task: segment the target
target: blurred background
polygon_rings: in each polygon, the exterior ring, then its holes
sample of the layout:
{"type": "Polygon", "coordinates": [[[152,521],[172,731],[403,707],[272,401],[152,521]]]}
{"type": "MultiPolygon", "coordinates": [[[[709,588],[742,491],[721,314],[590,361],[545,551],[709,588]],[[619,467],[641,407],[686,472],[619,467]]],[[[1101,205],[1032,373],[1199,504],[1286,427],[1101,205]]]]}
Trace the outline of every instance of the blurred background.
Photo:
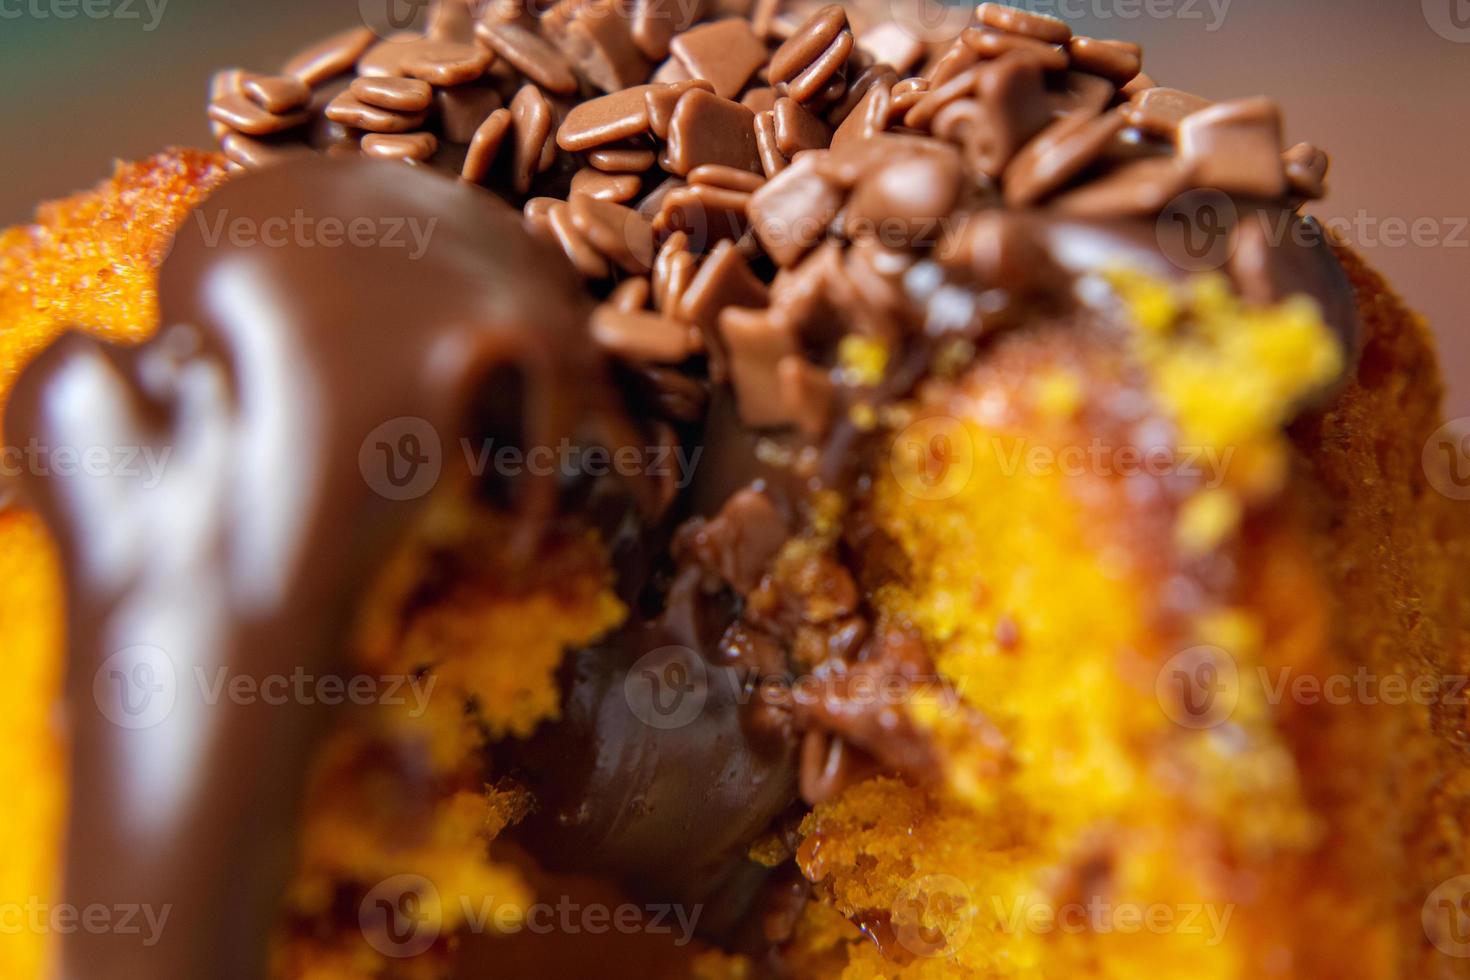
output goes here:
{"type": "MultiPolygon", "coordinates": [[[[1451,392],[1450,417],[1470,415],[1470,331],[1464,310],[1470,294],[1470,0],[1017,0],[1016,5],[1066,17],[1079,33],[1133,40],[1146,45],[1145,70],[1160,82],[1217,99],[1269,93],[1284,104],[1289,142],[1309,140],[1331,153],[1330,195],[1312,213],[1335,221],[1411,303],[1428,317],[1440,339],[1451,392]]],[[[0,144],[0,226],[26,220],[37,202],[89,185],[109,172],[112,159],[144,156],[168,144],[210,145],[203,110],[209,74],[221,67],[272,69],[302,45],[360,21],[359,5],[372,0],[0,0],[0,81],[6,137],[0,144]]]]}

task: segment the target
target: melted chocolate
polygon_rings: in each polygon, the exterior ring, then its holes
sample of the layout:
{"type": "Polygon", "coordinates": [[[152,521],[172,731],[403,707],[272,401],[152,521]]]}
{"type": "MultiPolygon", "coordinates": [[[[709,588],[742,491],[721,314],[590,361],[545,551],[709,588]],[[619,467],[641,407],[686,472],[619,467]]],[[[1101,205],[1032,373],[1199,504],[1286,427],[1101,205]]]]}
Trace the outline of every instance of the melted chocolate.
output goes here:
{"type": "Polygon", "coordinates": [[[658,524],[603,519],[619,563],[618,586],[635,611],[625,625],[598,645],[570,653],[561,670],[562,712],[526,742],[497,746],[495,765],[531,786],[540,806],[515,833],[547,869],[610,876],[639,897],[700,908],[699,934],[727,943],[738,939],[771,872],[747,858],[748,846],[797,801],[798,742],[789,731],[775,734],[753,722],[756,711],[749,676],[726,656],[723,638],[741,615],[744,595],[758,582],[774,552],[789,537],[806,492],[806,485],[758,461],[752,432],[738,424],[728,392],[715,391],[703,425],[688,438],[700,451],[694,477],[675,511],[658,524]],[[711,526],[720,528],[719,539],[688,547],[684,541],[711,526]],[[621,535],[612,530],[619,522],[636,530],[621,535]]]}
{"type": "MultiPolygon", "coordinates": [[[[263,976],[269,934],[294,855],[293,833],[311,749],[330,712],[309,704],[245,704],[209,690],[216,677],[326,676],[344,670],[344,631],[365,585],[427,500],[368,476],[377,455],[368,434],[390,420],[421,420],[381,441],[430,467],[437,435],[446,486],[462,479],[457,440],[495,424],[514,427],[541,444],[584,433],[589,420],[613,418],[603,363],[582,340],[588,310],[579,284],[564,262],[524,233],[518,215],[488,195],[397,164],[304,158],[230,182],[186,222],[161,273],[161,333],[135,350],[68,334],[25,370],[13,397],[5,428],[12,444],[170,451],[162,481],[152,486],[117,475],[30,478],[22,491],[54,529],[66,566],[70,655],[64,710],[73,754],[64,900],[75,908],[146,904],[171,915],[158,945],[147,948],[133,936],[77,930],[62,942],[65,976],[135,979],[263,976]],[[477,417],[486,380],[508,368],[521,375],[525,399],[508,420],[477,417]],[[330,237],[331,218],[366,230],[357,242],[330,237]],[[274,246],[248,242],[303,216],[274,246]],[[413,254],[408,222],[427,232],[422,255],[413,254]]],[[[520,487],[529,529],[549,513],[549,487],[520,487]]]]}

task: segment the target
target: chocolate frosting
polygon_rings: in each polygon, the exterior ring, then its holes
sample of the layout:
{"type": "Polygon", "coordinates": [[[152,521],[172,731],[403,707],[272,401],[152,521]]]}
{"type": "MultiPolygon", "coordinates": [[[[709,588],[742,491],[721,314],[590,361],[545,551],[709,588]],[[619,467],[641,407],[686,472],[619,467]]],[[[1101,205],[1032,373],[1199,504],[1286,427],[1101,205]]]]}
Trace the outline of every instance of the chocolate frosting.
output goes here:
{"type": "MultiPolygon", "coordinates": [[[[351,30],[291,60],[279,76],[221,73],[209,114],[232,165],[258,171],[227,186],[189,221],[161,275],[162,333],[134,351],[67,336],[22,376],[7,425],[12,442],[168,449],[171,463],[157,487],[106,475],[31,480],[25,492],[55,530],[67,564],[72,652],[67,704],[75,755],[66,901],[170,905],[172,918],[158,947],[81,933],[65,940],[71,976],[258,976],[289,863],[306,764],[326,711],[205,701],[196,670],[261,676],[340,673],[349,621],[367,581],[439,486],[467,486],[456,438],[507,435],[533,446],[573,438],[617,443],[623,406],[658,434],[705,450],[692,487],[560,487],[605,538],[631,617],[614,635],[565,659],[562,714],[529,739],[493,746],[495,772],[528,784],[538,803],[516,835],[550,869],[609,875],[641,897],[703,906],[701,931],[735,945],[770,876],[746,852],[797,803],[827,797],[854,772],[929,767],[922,741],[876,723],[840,696],[796,716],[749,703],[752,678],[790,673],[794,623],[825,640],[830,662],[885,673],[931,674],[921,643],[868,620],[853,581],[832,555],[805,575],[840,618],[806,623],[789,582],[775,604],[752,603],[814,484],[846,487],[866,436],[847,409],[905,397],[955,336],[980,341],[1040,310],[1109,302],[1089,281],[1123,263],[1169,280],[1221,268],[1252,303],[1310,295],[1352,359],[1361,340],[1351,288],[1321,233],[1296,207],[1321,193],[1326,157],[1305,144],[1281,154],[1277,110],[1261,99],[1219,104],[1153,86],[1133,54],[994,7],[912,79],[922,48],[887,63],[862,47],[841,8],[823,7],[774,49],[768,26],[732,18],[659,40],[610,17],[592,34],[574,2],[512,24],[480,19],[460,0],[437,4],[425,35],[382,40],[351,30]],[[833,382],[835,347],[852,333],[882,337],[899,350],[881,380],[833,382]],[[566,260],[528,236],[512,210],[435,168],[511,197],[566,260]],[[324,218],[367,230],[370,244],[322,240],[324,218]],[[231,237],[239,227],[258,239],[270,218],[288,240],[252,245],[231,237]],[[415,161],[415,166],[339,160],[360,153],[415,161]],[[621,359],[611,384],[598,347],[621,359]],[[419,257],[403,231],[425,233],[419,257]],[[785,235],[809,225],[818,242],[785,235]]],[[[522,548],[553,513],[556,489],[545,480],[478,488],[524,512],[522,548]]]]}
{"type": "MultiPolygon", "coordinates": [[[[402,465],[442,466],[441,486],[462,480],[456,438],[511,428],[542,444],[587,434],[589,420],[613,418],[602,360],[582,341],[588,311],[579,283],[561,259],[523,233],[518,215],[489,195],[398,164],[304,158],[230,182],[184,225],[161,273],[161,333],[132,350],[70,334],[42,354],[19,379],[5,422],[10,444],[119,450],[137,446],[171,454],[157,486],[122,476],[29,477],[22,491],[56,533],[66,569],[70,653],[64,708],[73,754],[64,900],[75,908],[145,904],[170,913],[160,943],[148,948],[131,936],[77,930],[61,944],[66,977],[123,979],[261,977],[272,924],[293,858],[293,833],[312,747],[330,713],[317,705],[242,704],[210,691],[215,677],[323,676],[344,671],[344,637],[356,599],[428,498],[371,476],[379,448],[403,450],[402,465]],[[485,417],[485,385],[516,372],[525,398],[502,418],[485,417]],[[392,243],[414,221],[427,232],[422,255],[392,243]],[[329,219],[358,223],[367,238],[328,239],[329,219]],[[242,239],[281,230],[271,219],[297,222],[271,246],[242,239]]],[[[549,513],[552,488],[527,485],[516,498],[530,529],[549,513]]]]}

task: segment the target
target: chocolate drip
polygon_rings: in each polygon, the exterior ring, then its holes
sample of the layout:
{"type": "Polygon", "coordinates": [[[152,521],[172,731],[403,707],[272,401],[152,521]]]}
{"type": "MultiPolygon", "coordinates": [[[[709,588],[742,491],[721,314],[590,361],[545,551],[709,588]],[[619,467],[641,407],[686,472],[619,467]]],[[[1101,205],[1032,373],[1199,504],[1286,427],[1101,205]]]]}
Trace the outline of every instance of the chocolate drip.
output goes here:
{"type": "Polygon", "coordinates": [[[706,591],[699,568],[689,568],[676,580],[661,614],[634,623],[603,645],[571,655],[562,674],[568,695],[561,720],[515,751],[513,766],[533,787],[541,807],[522,830],[522,838],[550,869],[609,875],[642,897],[701,908],[700,934],[727,941],[750,911],[769,870],[747,859],[748,848],[796,799],[796,745],[791,739],[757,738],[747,725],[742,675],[733,667],[717,662],[719,637],[733,617],[727,595],[706,591]]]}
{"type": "Polygon", "coordinates": [[[644,899],[699,907],[699,934],[725,944],[740,941],[771,872],[748,858],[748,848],[797,801],[798,742],[791,733],[760,726],[749,671],[726,655],[724,637],[741,616],[744,600],[792,532],[807,495],[805,484],[759,461],[751,433],[739,424],[728,394],[717,390],[702,425],[688,436],[700,462],[678,508],[655,526],[643,521],[620,549],[619,585],[636,610],[620,630],[592,648],[570,653],[561,671],[562,713],[525,743],[507,743],[495,749],[497,771],[509,773],[533,788],[539,806],[516,833],[543,865],[553,870],[606,875],[644,899]]]}
{"type": "MultiPolygon", "coordinates": [[[[238,703],[212,687],[218,678],[324,676],[344,671],[344,633],[366,582],[432,495],[411,468],[442,466],[441,488],[469,479],[456,439],[507,427],[542,445],[577,434],[588,418],[613,418],[602,362],[582,340],[588,309],[571,270],[523,231],[517,214],[486,194],[396,164],[304,158],[230,182],[185,224],[161,274],[162,333],[142,348],[124,349],[71,334],[40,356],[18,382],[5,426],[11,444],[169,452],[157,485],[118,475],[30,478],[22,491],[57,535],[67,571],[70,648],[65,708],[72,749],[71,809],[64,900],[74,907],[147,905],[170,915],[159,944],[148,948],[131,937],[78,930],[63,942],[64,975],[76,978],[254,978],[263,975],[269,935],[293,856],[293,831],[311,750],[329,712],[311,704],[238,703]],[[487,379],[518,373],[524,397],[509,419],[476,418],[487,379]]],[[[549,513],[552,487],[527,485],[512,488],[530,534],[549,513]]]]}

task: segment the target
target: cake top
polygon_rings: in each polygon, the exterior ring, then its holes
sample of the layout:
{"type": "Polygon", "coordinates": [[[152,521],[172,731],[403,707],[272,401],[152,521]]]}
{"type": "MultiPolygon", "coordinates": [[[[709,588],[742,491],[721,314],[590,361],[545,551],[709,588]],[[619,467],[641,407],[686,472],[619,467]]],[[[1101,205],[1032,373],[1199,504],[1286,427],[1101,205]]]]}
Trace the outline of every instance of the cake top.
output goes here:
{"type": "Polygon", "coordinates": [[[450,0],[431,6],[416,30],[351,29],[289,58],[276,75],[227,70],[214,79],[209,113],[223,149],[236,167],[259,167],[303,149],[395,159],[456,175],[521,205],[528,225],[560,247],[601,302],[590,323],[592,341],[631,366],[657,411],[688,420],[701,400],[688,378],[732,384],[746,425],[822,438],[852,419],[863,420],[917,376],[963,362],[978,343],[1033,311],[1091,305],[1099,292],[1077,284],[1113,266],[1130,265],[1174,281],[1202,271],[1223,272],[1246,300],[1264,305],[1298,293],[1313,297],[1350,358],[1357,343],[1354,306],[1320,227],[1295,212],[1323,192],[1328,157],[1309,143],[1283,150],[1280,110],[1265,97],[1217,103],[1153,82],[1136,44],[1078,36],[1061,20],[992,2],[943,25],[868,20],[866,7],[761,4],[744,16],[705,2],[566,0],[551,6],[450,0]]]}
{"type": "MultiPolygon", "coordinates": [[[[238,177],[196,209],[159,274],[163,333],[128,351],[73,338],[41,356],[19,386],[11,428],[81,445],[103,424],[180,449],[172,484],[148,497],[110,483],[33,480],[27,495],[59,531],[78,625],[72,646],[97,660],[127,636],[162,637],[197,662],[337,668],[352,644],[345,625],[399,538],[432,523],[446,499],[472,506],[504,490],[457,470],[443,493],[372,482],[360,452],[420,456],[415,429],[363,430],[379,417],[447,438],[490,436],[541,449],[563,437],[614,449],[629,431],[656,445],[709,450],[692,486],[636,480],[634,493],[589,472],[558,485],[521,529],[583,534],[605,545],[620,623],[548,644],[579,671],[562,705],[566,717],[501,757],[543,805],[540,848],[726,911],[732,924],[753,904],[763,876],[746,876],[751,834],[877,770],[943,780],[942,745],[842,693],[786,713],[731,703],[682,733],[608,721],[630,663],[650,647],[690,649],[719,669],[782,675],[801,640],[822,666],[878,679],[933,673],[921,641],[867,608],[862,586],[839,561],[842,495],[884,413],[930,379],[958,376],[1004,333],[1055,321],[1136,342],[1137,368],[1187,379],[1160,392],[1161,415],[1210,435],[1212,398],[1273,429],[1290,407],[1320,391],[1357,345],[1352,293],[1322,233],[1296,209],[1321,193],[1327,158],[1309,145],[1282,151],[1279,111],[1264,98],[1214,104],[1148,80],[1135,45],[1078,37],[1054,19],[986,3],[942,40],[900,23],[863,24],[840,5],[790,12],[765,2],[747,16],[698,2],[565,0],[548,7],[442,0],[417,30],[349,29],[287,60],[277,75],[226,70],[215,77],[208,114],[238,177]],[[260,235],[298,216],[335,221],[348,246],[217,244],[233,215],[260,235]],[[397,219],[428,233],[413,256],[354,240],[355,220],[386,234],[397,219]],[[1166,288],[1202,273],[1212,286],[1179,303],[1166,288]],[[115,541],[160,543],[126,564],[108,549],[115,541]],[[615,794],[632,786],[648,806],[625,818],[615,794]],[[68,384],[91,399],[79,415],[53,394],[68,384]],[[1249,392],[1226,399],[1207,389],[1250,375],[1249,392]],[[697,778],[719,769],[727,792],[715,798],[697,778]],[[1169,347],[1175,327],[1190,343],[1183,359],[1169,347]],[[722,833],[687,834],[698,819],[722,833]]],[[[254,871],[279,857],[322,724],[314,712],[273,728],[253,712],[184,713],[153,735],[99,725],[78,730],[79,813],[128,812],[150,847],[117,849],[80,821],[69,871],[78,894],[105,894],[146,876],[202,923],[173,954],[180,964],[258,958],[280,883],[254,871]],[[161,737],[203,752],[162,787],[138,777],[161,737]],[[220,895],[213,881],[249,878],[250,894],[220,895]]],[[[984,718],[958,713],[968,745],[993,744],[984,718]]]]}

